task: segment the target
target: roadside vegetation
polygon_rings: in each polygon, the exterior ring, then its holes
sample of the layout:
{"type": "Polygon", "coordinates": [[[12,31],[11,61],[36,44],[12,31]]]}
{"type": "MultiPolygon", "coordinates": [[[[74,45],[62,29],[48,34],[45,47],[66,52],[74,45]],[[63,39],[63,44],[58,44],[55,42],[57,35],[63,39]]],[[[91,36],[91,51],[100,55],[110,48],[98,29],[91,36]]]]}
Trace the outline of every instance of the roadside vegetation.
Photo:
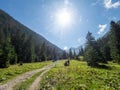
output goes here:
{"type": "Polygon", "coordinates": [[[93,68],[89,66],[87,66],[87,63],[82,61],[77,61],[73,60],[71,61],[70,62],[70,66],[66,66],[65,68],[64,63],[66,61],[59,61],[56,66],[47,73],[45,74],[40,83],[40,90],[67,90],[65,89],[70,90],[120,90],[120,65],[116,64],[117,63],[107,62],[109,63],[105,65],[111,68],[105,69],[101,68],[93,68]]]}
{"type": "Polygon", "coordinates": [[[17,76],[26,72],[40,68],[53,62],[47,61],[46,62],[34,63],[26,63],[20,66],[21,65],[15,64],[17,65],[12,65],[8,68],[6,68],[0,69],[0,83],[5,83],[9,80],[17,76]]]}

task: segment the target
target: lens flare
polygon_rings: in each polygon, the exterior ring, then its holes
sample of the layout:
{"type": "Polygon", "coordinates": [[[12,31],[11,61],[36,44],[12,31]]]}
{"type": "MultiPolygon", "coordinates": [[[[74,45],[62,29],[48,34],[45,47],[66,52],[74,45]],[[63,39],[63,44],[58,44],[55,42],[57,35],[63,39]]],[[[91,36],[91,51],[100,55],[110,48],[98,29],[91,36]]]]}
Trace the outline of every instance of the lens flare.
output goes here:
{"type": "Polygon", "coordinates": [[[68,10],[65,8],[64,8],[60,10],[56,13],[56,22],[59,26],[64,27],[66,27],[70,25],[72,21],[72,13],[68,10]]]}

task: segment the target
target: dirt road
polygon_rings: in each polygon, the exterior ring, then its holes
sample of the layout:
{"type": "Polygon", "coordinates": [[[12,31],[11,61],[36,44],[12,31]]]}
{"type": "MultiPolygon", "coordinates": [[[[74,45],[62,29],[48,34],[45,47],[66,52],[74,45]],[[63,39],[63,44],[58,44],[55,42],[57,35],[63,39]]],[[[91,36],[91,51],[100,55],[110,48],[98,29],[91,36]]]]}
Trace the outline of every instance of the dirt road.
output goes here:
{"type": "Polygon", "coordinates": [[[30,86],[29,90],[37,90],[38,87],[37,85],[39,85],[39,82],[42,76],[44,75],[47,71],[49,71],[52,67],[54,67],[53,63],[52,65],[47,65],[47,66],[45,66],[44,67],[36,70],[30,71],[23,74],[22,75],[18,76],[16,78],[6,83],[6,84],[0,85],[0,90],[14,90],[12,89],[14,86],[17,85],[18,83],[20,83],[24,81],[28,78],[32,77],[35,74],[41,71],[43,71],[43,72],[40,74],[40,76],[33,82],[33,84],[30,86]],[[44,71],[43,70],[44,70],[44,71]]]}
{"type": "Polygon", "coordinates": [[[41,73],[35,80],[29,88],[28,90],[38,90],[39,88],[39,83],[43,75],[50,70],[53,66],[50,67],[41,73]]]}

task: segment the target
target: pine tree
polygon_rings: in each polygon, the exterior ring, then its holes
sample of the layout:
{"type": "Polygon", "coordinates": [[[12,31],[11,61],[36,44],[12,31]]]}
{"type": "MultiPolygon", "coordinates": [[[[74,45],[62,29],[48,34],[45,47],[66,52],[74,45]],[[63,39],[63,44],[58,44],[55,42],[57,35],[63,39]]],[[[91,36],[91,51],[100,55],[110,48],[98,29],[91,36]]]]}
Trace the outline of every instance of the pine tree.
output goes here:
{"type": "Polygon", "coordinates": [[[5,28],[2,30],[1,28],[0,33],[0,67],[5,68],[5,67],[9,67],[10,64],[16,64],[17,60],[17,56],[14,50],[14,46],[13,48],[11,41],[11,37],[8,29],[6,28],[5,28]]]}
{"type": "Polygon", "coordinates": [[[82,46],[81,46],[79,50],[79,51],[78,55],[81,56],[85,55],[84,54],[84,50],[82,46]]]}
{"type": "Polygon", "coordinates": [[[17,54],[16,54],[13,46],[11,44],[10,55],[11,55],[10,60],[10,64],[16,64],[17,62],[17,54]]]}
{"type": "Polygon", "coordinates": [[[106,62],[111,60],[110,49],[110,45],[109,41],[110,41],[109,37],[109,33],[106,34],[106,35],[98,39],[97,42],[99,48],[102,55],[104,59],[103,58],[103,62],[106,62]]]}
{"type": "Polygon", "coordinates": [[[71,47],[69,50],[69,58],[72,59],[73,59],[73,55],[71,47]]]}
{"type": "Polygon", "coordinates": [[[95,67],[97,65],[98,61],[98,54],[96,50],[93,46],[88,46],[87,50],[85,52],[84,58],[87,62],[89,66],[95,67]]]}
{"type": "Polygon", "coordinates": [[[32,37],[30,38],[28,39],[30,39],[29,44],[29,48],[30,52],[28,53],[30,53],[30,57],[29,58],[30,62],[34,62],[35,60],[35,47],[33,43],[32,37]]]}
{"type": "Polygon", "coordinates": [[[103,58],[101,52],[100,51],[97,43],[92,35],[92,33],[88,32],[87,37],[86,36],[87,41],[85,49],[84,59],[87,61],[88,65],[93,67],[97,66],[99,62],[102,62],[103,58]]]}
{"type": "Polygon", "coordinates": [[[110,47],[109,46],[105,44],[106,45],[104,45],[101,47],[100,48],[102,54],[104,58],[104,62],[110,61],[111,60],[110,51],[110,47]]]}
{"type": "Polygon", "coordinates": [[[26,36],[25,33],[23,33],[18,29],[16,33],[17,34],[12,35],[11,42],[12,40],[12,45],[14,46],[15,52],[17,55],[18,60],[17,61],[19,64],[19,61],[25,61],[26,59],[26,52],[27,54],[26,47],[26,42],[25,44],[26,40],[26,36]]]}
{"type": "Polygon", "coordinates": [[[114,62],[120,63],[120,25],[116,23],[113,21],[111,21],[111,25],[110,34],[111,35],[110,40],[110,45],[112,60],[113,58],[114,62]]]}
{"type": "Polygon", "coordinates": [[[77,54],[76,53],[74,49],[74,51],[73,58],[76,59],[77,58],[77,54]]]}
{"type": "Polygon", "coordinates": [[[46,51],[47,51],[46,48],[46,43],[44,42],[41,47],[41,51],[40,54],[41,58],[40,56],[41,61],[46,61],[47,60],[46,51]]]}
{"type": "Polygon", "coordinates": [[[11,51],[12,49],[10,43],[10,38],[7,37],[4,43],[3,42],[2,51],[1,57],[0,60],[1,58],[0,63],[1,64],[0,67],[4,68],[9,67],[10,63],[11,55],[11,51]]]}
{"type": "Polygon", "coordinates": [[[67,59],[68,57],[68,55],[66,51],[63,51],[62,59],[67,59]]]}

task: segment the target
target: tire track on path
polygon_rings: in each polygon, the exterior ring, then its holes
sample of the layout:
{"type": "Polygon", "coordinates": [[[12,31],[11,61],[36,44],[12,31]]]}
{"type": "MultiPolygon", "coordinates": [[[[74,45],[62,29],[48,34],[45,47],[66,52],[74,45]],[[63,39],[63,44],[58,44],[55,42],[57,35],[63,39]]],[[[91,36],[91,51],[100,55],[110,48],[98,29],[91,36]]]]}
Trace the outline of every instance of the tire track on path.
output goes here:
{"type": "Polygon", "coordinates": [[[46,70],[42,72],[44,73],[41,74],[45,73],[45,71],[50,70],[48,69],[52,67],[55,65],[51,64],[46,66],[45,66],[39,69],[38,69],[31,71],[25,73],[20,75],[21,76],[17,76],[15,79],[11,80],[5,84],[1,85],[0,86],[0,90],[13,90],[13,87],[19,83],[20,83],[31,77],[35,74],[43,70],[46,70]]]}

